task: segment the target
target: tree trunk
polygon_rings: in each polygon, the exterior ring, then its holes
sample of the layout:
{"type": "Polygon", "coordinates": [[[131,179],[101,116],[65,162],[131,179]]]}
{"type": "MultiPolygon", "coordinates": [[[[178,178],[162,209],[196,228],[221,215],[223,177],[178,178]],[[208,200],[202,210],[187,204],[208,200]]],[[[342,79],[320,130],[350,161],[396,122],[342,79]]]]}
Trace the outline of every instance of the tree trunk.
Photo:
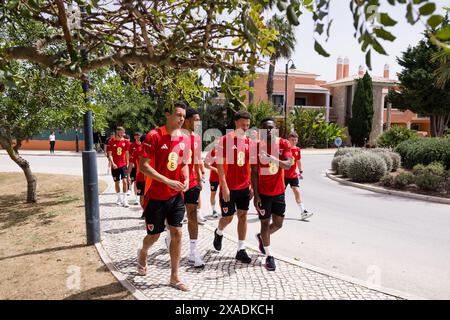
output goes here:
{"type": "MultiPolygon", "coordinates": [[[[249,91],[249,104],[252,104],[254,99],[254,93],[251,91],[249,91]]],[[[250,80],[249,83],[249,87],[253,89],[254,87],[254,80],[250,80]]]]}
{"type": "MultiPolygon", "coordinates": [[[[27,182],[27,203],[35,203],[37,200],[36,192],[37,182],[37,178],[33,175],[30,167],[28,161],[22,158],[12,145],[11,141],[5,140],[7,139],[0,138],[0,143],[3,148],[7,151],[10,157],[23,171],[25,175],[27,182]]],[[[18,145],[19,147],[21,143],[19,140],[18,145]]]]}
{"type": "Polygon", "coordinates": [[[431,129],[431,133],[432,137],[442,137],[447,126],[450,118],[450,116],[439,115],[437,116],[433,115],[431,116],[430,117],[431,129]]]}
{"type": "Polygon", "coordinates": [[[268,72],[267,87],[266,85],[267,89],[268,102],[271,103],[272,103],[272,99],[274,83],[274,79],[275,65],[276,61],[274,56],[272,56],[270,60],[269,73],[268,72]]]}

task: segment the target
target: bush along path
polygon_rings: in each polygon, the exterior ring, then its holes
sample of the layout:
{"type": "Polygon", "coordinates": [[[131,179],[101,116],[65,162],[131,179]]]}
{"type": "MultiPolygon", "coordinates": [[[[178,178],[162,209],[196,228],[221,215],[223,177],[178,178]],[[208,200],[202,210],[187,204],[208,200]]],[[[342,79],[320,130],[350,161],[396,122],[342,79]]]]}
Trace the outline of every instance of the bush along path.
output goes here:
{"type": "Polygon", "coordinates": [[[446,153],[436,152],[433,153],[431,149],[437,150],[447,143],[444,138],[438,141],[435,139],[420,139],[418,140],[410,141],[400,144],[398,149],[406,153],[409,160],[409,165],[420,161],[427,162],[432,160],[436,160],[428,165],[421,164],[417,164],[410,170],[407,165],[406,168],[402,168],[402,158],[399,154],[388,149],[379,148],[375,149],[349,148],[340,149],[336,152],[331,164],[331,168],[336,174],[348,179],[353,182],[371,184],[375,186],[398,190],[402,190],[437,197],[450,198],[450,170],[446,170],[445,161],[447,156],[446,153]],[[429,143],[428,154],[425,154],[419,147],[429,143]],[[414,157],[414,151],[418,154],[414,157]],[[418,145],[415,144],[419,141],[418,145]]]}

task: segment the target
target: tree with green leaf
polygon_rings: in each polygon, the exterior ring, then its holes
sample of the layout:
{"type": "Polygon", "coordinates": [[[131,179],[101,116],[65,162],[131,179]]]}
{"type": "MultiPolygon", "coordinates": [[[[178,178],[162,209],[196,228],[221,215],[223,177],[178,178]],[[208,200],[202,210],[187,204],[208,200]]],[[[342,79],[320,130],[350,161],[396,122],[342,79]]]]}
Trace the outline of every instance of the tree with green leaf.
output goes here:
{"type": "Polygon", "coordinates": [[[357,85],[352,106],[352,115],[350,119],[348,119],[348,128],[351,139],[353,145],[360,147],[365,145],[369,138],[372,128],[373,112],[373,100],[372,83],[371,78],[367,72],[363,78],[357,80],[357,85]]]}
{"type": "Polygon", "coordinates": [[[274,83],[274,78],[275,68],[277,60],[283,58],[287,59],[291,57],[295,48],[296,42],[296,38],[293,26],[289,22],[286,17],[280,16],[275,14],[267,23],[270,30],[275,30],[277,33],[276,39],[269,44],[273,51],[270,55],[269,69],[267,83],[266,87],[267,89],[267,94],[269,103],[272,103],[272,99],[274,83]]]}
{"type": "Polygon", "coordinates": [[[424,39],[420,41],[418,45],[409,48],[403,53],[402,57],[397,58],[398,62],[403,69],[398,75],[400,83],[398,91],[389,91],[388,100],[397,108],[401,110],[410,110],[413,112],[430,117],[431,125],[431,133],[433,137],[441,137],[448,126],[450,118],[450,82],[446,82],[444,86],[442,87],[436,85],[436,72],[441,66],[439,60],[433,60],[434,55],[442,50],[434,44],[430,36],[425,35],[424,39]]]}
{"type": "MultiPolygon", "coordinates": [[[[29,162],[20,156],[20,149],[22,142],[30,139],[48,128],[71,129],[81,126],[83,113],[88,109],[84,102],[80,81],[64,77],[54,77],[48,71],[30,63],[18,62],[9,64],[7,69],[8,77],[13,78],[14,81],[0,90],[0,146],[7,151],[10,157],[24,172],[27,182],[27,202],[36,202],[36,191],[37,179],[32,173],[29,162]]],[[[96,128],[102,128],[105,124],[103,110],[94,105],[89,107],[95,111],[96,128]]]]}

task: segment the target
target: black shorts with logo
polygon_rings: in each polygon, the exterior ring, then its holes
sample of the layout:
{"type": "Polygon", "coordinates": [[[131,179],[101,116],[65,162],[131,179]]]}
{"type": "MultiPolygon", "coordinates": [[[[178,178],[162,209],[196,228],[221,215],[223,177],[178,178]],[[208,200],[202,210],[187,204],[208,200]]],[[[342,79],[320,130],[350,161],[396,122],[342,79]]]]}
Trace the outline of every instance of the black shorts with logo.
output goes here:
{"type": "Polygon", "coordinates": [[[181,193],[167,200],[156,200],[150,199],[144,211],[144,217],[145,215],[147,233],[148,235],[158,234],[162,233],[165,229],[165,219],[170,226],[177,227],[182,227],[182,223],[185,213],[185,207],[181,193]]]}
{"type": "Polygon", "coordinates": [[[286,208],[285,197],[285,193],[275,196],[270,196],[260,195],[261,201],[261,205],[258,209],[258,215],[261,220],[270,218],[272,214],[282,217],[284,217],[286,208]]]}
{"type": "Polygon", "coordinates": [[[145,188],[146,182],[144,181],[138,181],[136,182],[137,194],[139,196],[144,196],[145,192],[145,188]]]}
{"type": "Polygon", "coordinates": [[[184,203],[187,204],[193,204],[198,205],[201,188],[200,190],[199,186],[195,186],[184,193],[184,203]]]}
{"type": "Polygon", "coordinates": [[[213,192],[217,192],[218,189],[220,184],[218,181],[210,181],[211,191],[213,192]]]}
{"type": "Polygon", "coordinates": [[[298,177],[296,178],[285,178],[284,180],[285,186],[286,188],[289,184],[292,187],[299,187],[299,179],[298,177]]]}
{"type": "Polygon", "coordinates": [[[230,202],[225,202],[220,194],[220,203],[222,214],[222,216],[233,216],[237,210],[248,210],[250,201],[250,188],[239,190],[230,190],[230,202]]]}
{"type": "Polygon", "coordinates": [[[136,167],[133,167],[131,172],[130,173],[130,179],[132,182],[136,181],[136,167]]]}
{"type": "Polygon", "coordinates": [[[128,177],[128,171],[127,166],[125,166],[115,169],[113,169],[111,170],[112,176],[114,180],[115,181],[119,181],[128,177]]]}

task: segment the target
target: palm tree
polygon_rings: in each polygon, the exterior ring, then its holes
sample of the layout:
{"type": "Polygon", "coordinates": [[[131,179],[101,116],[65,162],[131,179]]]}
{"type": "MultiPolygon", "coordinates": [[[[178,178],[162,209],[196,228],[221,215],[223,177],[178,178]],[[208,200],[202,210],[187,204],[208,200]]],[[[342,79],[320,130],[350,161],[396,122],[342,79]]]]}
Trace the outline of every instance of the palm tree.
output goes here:
{"type": "Polygon", "coordinates": [[[273,81],[276,61],[281,58],[290,58],[295,48],[296,43],[296,39],[294,29],[285,16],[279,16],[275,14],[268,22],[267,27],[275,29],[278,33],[277,39],[270,44],[271,46],[275,48],[275,52],[270,56],[270,62],[268,78],[267,83],[267,90],[268,100],[271,104],[272,100],[273,90],[273,81]]]}
{"type": "Polygon", "coordinates": [[[433,55],[433,57],[432,61],[434,62],[438,62],[439,65],[437,70],[435,72],[436,80],[436,84],[440,89],[444,89],[444,88],[449,80],[450,83],[450,53],[445,51],[446,50],[442,50],[433,55]]]}

